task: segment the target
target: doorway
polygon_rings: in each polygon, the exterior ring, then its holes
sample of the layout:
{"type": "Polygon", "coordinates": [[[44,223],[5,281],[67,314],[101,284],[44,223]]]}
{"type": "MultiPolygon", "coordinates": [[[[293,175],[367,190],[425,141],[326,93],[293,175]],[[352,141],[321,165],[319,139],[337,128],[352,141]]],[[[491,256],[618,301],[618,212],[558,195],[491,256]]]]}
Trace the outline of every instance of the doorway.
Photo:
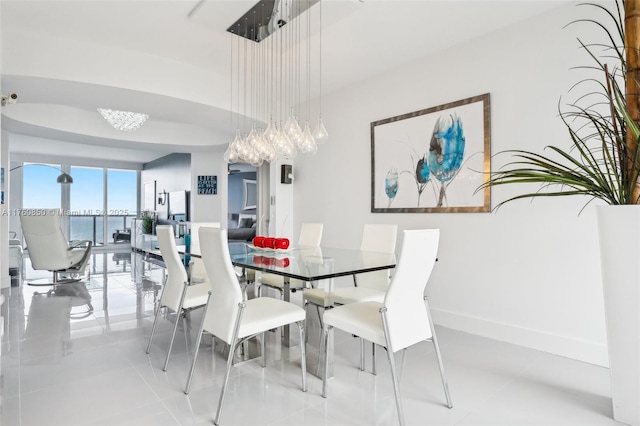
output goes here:
{"type": "Polygon", "coordinates": [[[257,171],[256,167],[242,163],[229,164],[228,175],[228,218],[227,227],[229,235],[229,240],[251,241],[255,235],[258,224],[257,179],[257,171]]]}

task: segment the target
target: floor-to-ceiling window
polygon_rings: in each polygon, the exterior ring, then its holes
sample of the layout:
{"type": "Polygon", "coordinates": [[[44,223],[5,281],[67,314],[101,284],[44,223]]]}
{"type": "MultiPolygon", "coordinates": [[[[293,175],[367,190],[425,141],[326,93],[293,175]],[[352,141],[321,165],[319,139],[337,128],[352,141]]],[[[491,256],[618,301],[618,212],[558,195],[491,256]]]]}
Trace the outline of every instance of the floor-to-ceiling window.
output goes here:
{"type": "Polygon", "coordinates": [[[25,163],[22,169],[22,208],[62,208],[65,212],[63,220],[63,227],[70,240],[91,240],[96,246],[114,243],[116,231],[121,231],[117,242],[126,242],[126,232],[131,226],[131,219],[137,216],[138,170],[129,170],[111,169],[96,167],[67,166],[25,163]],[[69,185],[56,183],[62,170],[68,171],[73,178],[73,183],[69,185]]]}
{"type": "Polygon", "coordinates": [[[99,168],[79,167],[73,166],[71,169],[71,174],[74,179],[74,183],[70,187],[70,238],[73,240],[90,240],[97,244],[104,244],[104,223],[103,212],[105,211],[104,200],[104,168],[99,168]]]}
{"type": "Polygon", "coordinates": [[[107,238],[112,237],[117,230],[125,230],[131,228],[131,219],[135,217],[137,212],[137,171],[125,170],[108,169],[107,174],[107,238]]]}

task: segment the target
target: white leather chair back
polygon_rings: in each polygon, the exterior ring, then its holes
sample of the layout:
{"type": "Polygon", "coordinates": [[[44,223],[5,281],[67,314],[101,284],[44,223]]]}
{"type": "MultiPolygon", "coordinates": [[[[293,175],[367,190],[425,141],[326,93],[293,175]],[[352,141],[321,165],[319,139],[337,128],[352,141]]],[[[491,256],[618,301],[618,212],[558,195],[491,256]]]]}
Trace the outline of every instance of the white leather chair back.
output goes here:
{"type": "MultiPolygon", "coordinates": [[[[220,228],[221,226],[220,222],[191,222],[190,227],[191,227],[190,231],[191,239],[190,246],[190,250],[194,253],[200,253],[200,245],[199,230],[201,227],[205,227],[220,228]]],[[[198,278],[206,277],[206,271],[202,259],[192,257],[191,259],[193,262],[191,271],[192,277],[200,277],[198,278]]]]}
{"type": "Polygon", "coordinates": [[[225,229],[205,227],[201,227],[199,231],[200,245],[202,259],[212,286],[212,294],[204,320],[204,329],[229,344],[232,342],[234,327],[239,308],[239,303],[243,302],[242,292],[230,258],[227,233],[225,229]]]}
{"type": "Polygon", "coordinates": [[[391,346],[393,352],[403,349],[421,341],[430,338],[432,334],[428,315],[424,301],[424,291],[436,260],[439,241],[439,229],[424,229],[422,230],[404,230],[403,235],[403,241],[400,256],[395,271],[384,300],[384,305],[387,309],[387,316],[391,346]]]}
{"type": "Polygon", "coordinates": [[[320,246],[322,238],[323,228],[323,224],[319,223],[303,223],[301,229],[298,241],[298,245],[303,246],[307,246],[316,247],[320,246]]]}
{"type": "Polygon", "coordinates": [[[180,302],[184,288],[188,280],[187,272],[178,253],[175,240],[175,236],[173,227],[169,225],[158,225],[156,228],[157,239],[161,254],[167,270],[167,279],[163,291],[161,299],[161,304],[166,306],[176,312],[180,306],[180,302]]]}
{"type": "MultiPolygon", "coordinates": [[[[394,253],[396,244],[397,234],[397,225],[393,224],[364,224],[363,233],[360,250],[372,252],[394,253]]],[[[355,275],[356,284],[360,287],[370,288],[385,292],[389,286],[390,278],[390,269],[355,275]]],[[[366,252],[363,259],[366,265],[366,252]]]]}
{"type": "Polygon", "coordinates": [[[20,212],[20,219],[27,248],[33,269],[42,270],[57,271],[66,269],[70,267],[75,263],[70,254],[68,242],[63,232],[61,218],[63,212],[59,209],[39,209],[35,210],[25,209],[20,212]]]}
{"type": "Polygon", "coordinates": [[[205,227],[220,228],[221,226],[220,222],[190,222],[191,238],[191,244],[192,250],[199,249],[200,245],[199,230],[201,227],[205,227]]]}

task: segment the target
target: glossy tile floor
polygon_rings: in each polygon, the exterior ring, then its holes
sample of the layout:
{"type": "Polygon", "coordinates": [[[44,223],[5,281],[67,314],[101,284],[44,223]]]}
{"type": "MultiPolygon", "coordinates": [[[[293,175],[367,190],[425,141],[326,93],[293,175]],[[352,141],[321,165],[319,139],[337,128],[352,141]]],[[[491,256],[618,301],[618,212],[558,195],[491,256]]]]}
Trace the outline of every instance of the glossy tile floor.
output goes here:
{"type": "MultiPolygon", "coordinates": [[[[150,356],[145,350],[153,319],[153,305],[162,277],[162,270],[130,257],[127,252],[93,254],[90,278],[80,284],[61,286],[53,293],[51,287],[13,286],[2,311],[8,322],[2,342],[1,375],[1,425],[211,425],[217,404],[225,365],[223,356],[210,337],[202,342],[190,396],[183,393],[200,317],[194,312],[187,325],[187,339],[180,326],[167,373],[161,370],[174,318],[161,319],[150,356]]],[[[402,372],[401,390],[407,423],[417,425],[613,425],[609,381],[607,369],[449,329],[437,327],[454,407],[447,409],[431,343],[421,343],[397,358],[402,372]]],[[[329,383],[329,398],[320,397],[321,380],[309,374],[309,392],[301,392],[298,346],[286,349],[277,344],[279,333],[269,333],[267,369],[261,368],[258,358],[238,363],[232,372],[221,421],[228,425],[383,425],[398,424],[385,351],[379,351],[377,376],[357,370],[359,347],[357,340],[339,332],[335,336],[335,376],[329,383]]],[[[27,279],[36,278],[26,259],[24,273],[27,279]]]]}

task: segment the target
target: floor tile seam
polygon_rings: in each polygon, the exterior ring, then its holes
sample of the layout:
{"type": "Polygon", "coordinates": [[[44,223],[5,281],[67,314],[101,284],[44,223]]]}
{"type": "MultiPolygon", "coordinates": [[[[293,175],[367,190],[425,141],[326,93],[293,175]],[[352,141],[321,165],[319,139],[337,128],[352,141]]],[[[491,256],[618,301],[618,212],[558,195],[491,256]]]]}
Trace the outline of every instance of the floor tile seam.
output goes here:
{"type": "MultiPolygon", "coordinates": [[[[307,405],[302,408],[293,412],[289,412],[283,417],[273,421],[267,424],[270,426],[281,424],[282,421],[290,418],[294,418],[294,416],[302,414],[305,411],[309,409],[315,409],[314,406],[307,405]]],[[[337,419],[329,414],[325,413],[326,418],[329,422],[325,424],[335,425],[339,425],[340,424],[337,419]]],[[[323,409],[319,411],[324,411],[323,409]]]]}
{"type": "MultiPolygon", "coordinates": [[[[112,346],[116,346],[118,342],[116,341],[103,341],[101,343],[89,346],[77,348],[74,347],[72,353],[81,354],[86,352],[100,350],[112,346]]],[[[18,362],[21,362],[22,358],[21,353],[18,357],[18,362]]],[[[42,357],[35,358],[35,360],[45,358],[44,356],[42,357]]],[[[116,347],[119,352],[123,352],[116,347]]],[[[19,343],[22,343],[26,339],[25,339],[19,343]]]]}
{"type": "MultiPolygon", "coordinates": [[[[549,361],[544,359],[545,355],[556,357],[569,360],[573,362],[578,362],[591,365],[595,368],[607,368],[587,363],[583,361],[577,360],[559,355],[554,354],[534,349],[530,349],[536,353],[535,359],[531,362],[528,363],[526,367],[519,371],[520,374],[523,375],[528,372],[532,372],[536,368],[542,366],[543,370],[544,368],[543,364],[549,361]]],[[[585,398],[577,393],[570,390],[561,390],[561,392],[574,396],[578,398],[585,398]]],[[[518,380],[513,380],[517,382],[521,382],[521,378],[518,380]]]]}
{"type": "MultiPolygon", "coordinates": [[[[96,375],[92,375],[90,378],[92,381],[101,380],[101,376],[110,375],[116,372],[133,368],[130,366],[123,366],[125,367],[120,367],[105,371],[96,375]]],[[[53,383],[48,385],[40,387],[39,388],[24,392],[21,392],[20,395],[29,395],[38,392],[46,391],[46,390],[60,385],[60,383],[53,383]]],[[[71,384],[85,380],[89,380],[89,376],[84,376],[74,380],[65,382],[65,384],[71,384]]],[[[19,378],[19,385],[22,389],[22,378],[19,378]]]]}
{"type": "MultiPolygon", "coordinates": [[[[175,421],[177,425],[182,425],[183,423],[177,417],[167,404],[163,401],[165,400],[161,398],[159,398],[160,402],[164,408],[175,421]]],[[[184,395],[187,396],[188,398],[188,395],[184,395]]]]}
{"type": "MultiPolygon", "coordinates": [[[[3,425],[2,419],[4,416],[4,411],[3,404],[6,403],[5,399],[16,399],[18,404],[17,413],[18,421],[17,425],[22,425],[22,395],[18,394],[4,397],[0,392],[0,399],[2,399],[0,406],[0,420],[0,425],[3,425]]],[[[4,425],[7,426],[12,426],[10,425],[4,425]]]]}
{"type": "MultiPolygon", "coordinates": [[[[493,391],[483,394],[483,397],[479,397],[473,402],[475,402],[474,406],[481,408],[485,406],[487,402],[494,398],[499,397],[499,395],[503,390],[508,388],[513,385],[516,379],[508,379],[502,384],[497,386],[493,391]]],[[[466,417],[474,413],[479,412],[478,408],[467,408],[468,412],[469,411],[466,417]]],[[[455,406],[455,394],[452,390],[451,397],[453,405],[455,406]]]]}
{"type": "MultiPolygon", "coordinates": [[[[133,407],[129,407],[124,411],[116,412],[112,412],[107,415],[102,416],[98,416],[94,418],[91,424],[101,424],[102,421],[106,420],[115,416],[119,416],[127,413],[140,410],[148,406],[151,406],[159,402],[162,403],[159,398],[158,401],[154,401],[143,404],[133,407]]],[[[181,424],[175,417],[171,412],[172,417],[176,420],[176,424],[181,424]]],[[[83,423],[79,423],[78,426],[88,426],[83,423]]],[[[167,408],[166,407],[163,403],[163,407],[167,408]]]]}
{"type": "MultiPolygon", "coordinates": [[[[172,417],[178,425],[182,425],[182,422],[178,419],[170,408],[165,402],[163,397],[157,392],[155,387],[150,383],[146,379],[142,373],[140,372],[136,366],[134,366],[134,369],[140,378],[142,382],[151,389],[151,391],[156,398],[158,402],[160,402],[165,409],[172,417]]],[[[173,395],[167,398],[175,398],[173,395]]],[[[188,394],[184,394],[184,392],[181,393],[188,397],[188,394]]],[[[165,374],[167,373],[163,372],[165,374]]]]}
{"type": "MultiPolygon", "coordinates": [[[[480,404],[477,409],[473,409],[462,418],[454,423],[457,425],[461,424],[465,419],[473,415],[478,415],[482,416],[483,414],[487,413],[486,404],[480,404]]],[[[559,391],[564,394],[565,398],[569,398],[575,401],[584,401],[584,399],[570,393],[569,392],[559,391]]],[[[547,421],[543,421],[538,423],[527,423],[527,425],[534,426],[548,426],[551,424],[560,424],[558,423],[551,423],[547,421]]],[[[567,423],[563,422],[562,425],[565,426],[583,426],[583,423],[567,423]]],[[[528,411],[521,409],[517,410],[525,415],[528,411]]],[[[604,408],[609,407],[606,404],[601,406],[604,408]]],[[[593,403],[593,401],[585,401],[588,402],[593,403]]],[[[620,426],[624,426],[621,422],[620,426]]],[[[466,425],[467,423],[463,423],[466,425]]]]}
{"type": "Polygon", "coordinates": [[[11,398],[18,397],[22,394],[21,389],[22,386],[20,382],[19,377],[15,386],[17,389],[9,391],[9,389],[5,389],[8,385],[4,379],[2,379],[2,385],[0,388],[0,414],[1,412],[1,402],[3,398],[11,398]]]}
{"type": "MultiPolygon", "coordinates": [[[[611,402],[610,396],[605,397],[605,399],[608,399],[608,402],[598,401],[594,397],[590,398],[586,396],[581,395],[571,390],[564,388],[557,387],[553,386],[553,389],[566,397],[572,400],[583,401],[589,404],[595,404],[604,407],[610,406],[611,402]]],[[[505,387],[514,387],[516,388],[521,387],[528,386],[530,382],[526,381],[526,382],[520,378],[509,381],[511,382],[505,384],[505,387]]]]}

